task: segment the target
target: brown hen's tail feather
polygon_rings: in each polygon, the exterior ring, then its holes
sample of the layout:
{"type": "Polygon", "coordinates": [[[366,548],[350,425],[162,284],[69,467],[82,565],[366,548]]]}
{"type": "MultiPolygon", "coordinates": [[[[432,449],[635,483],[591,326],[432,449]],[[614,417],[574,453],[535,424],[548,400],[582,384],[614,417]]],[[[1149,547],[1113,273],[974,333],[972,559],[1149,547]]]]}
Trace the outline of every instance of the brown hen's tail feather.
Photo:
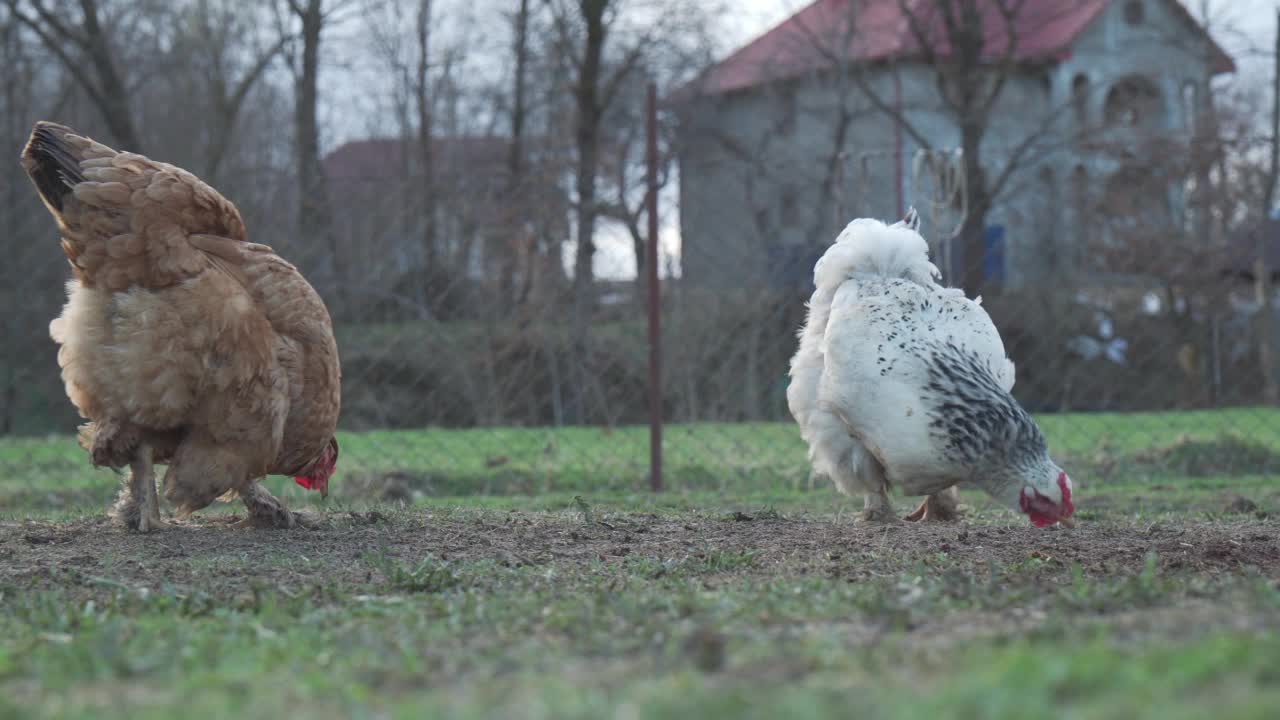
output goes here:
{"type": "Polygon", "coordinates": [[[51,122],[41,121],[36,123],[29,140],[22,153],[21,162],[27,173],[32,179],[42,197],[52,210],[62,212],[64,200],[76,185],[85,181],[76,149],[66,141],[65,136],[74,132],[69,128],[51,122]]]}

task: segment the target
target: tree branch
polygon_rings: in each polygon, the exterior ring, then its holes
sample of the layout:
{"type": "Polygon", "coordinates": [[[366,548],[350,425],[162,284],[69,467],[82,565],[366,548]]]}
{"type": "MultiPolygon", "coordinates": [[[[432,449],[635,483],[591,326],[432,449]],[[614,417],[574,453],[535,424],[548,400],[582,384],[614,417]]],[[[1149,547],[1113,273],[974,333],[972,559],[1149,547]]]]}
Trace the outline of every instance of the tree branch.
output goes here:
{"type": "Polygon", "coordinates": [[[91,101],[100,107],[105,99],[84,69],[84,64],[72,58],[65,50],[60,42],[46,31],[37,20],[18,9],[16,0],[8,0],[8,6],[12,14],[21,23],[33,31],[47,49],[54,54],[63,65],[65,70],[70,73],[90,97],[91,101]]]}

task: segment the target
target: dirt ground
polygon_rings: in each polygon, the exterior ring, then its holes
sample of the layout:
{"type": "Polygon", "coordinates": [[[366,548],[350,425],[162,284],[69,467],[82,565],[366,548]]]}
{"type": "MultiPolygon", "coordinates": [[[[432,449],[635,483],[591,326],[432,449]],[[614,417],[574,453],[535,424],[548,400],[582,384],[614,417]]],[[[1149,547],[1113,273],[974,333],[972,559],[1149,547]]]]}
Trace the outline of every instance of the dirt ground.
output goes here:
{"type": "Polygon", "coordinates": [[[1251,566],[1267,577],[1280,577],[1280,542],[1272,526],[1259,522],[1153,524],[1145,526],[1083,523],[1076,529],[973,525],[968,523],[865,525],[846,520],[791,519],[741,514],[693,519],[629,513],[590,523],[570,513],[495,512],[462,518],[419,510],[388,512],[338,512],[326,514],[316,528],[285,531],[230,529],[224,517],[200,518],[148,536],[125,532],[105,517],[58,523],[33,521],[0,523],[0,586],[61,589],[72,596],[93,597],[119,584],[198,590],[215,598],[236,596],[264,584],[290,593],[324,584],[358,586],[372,582],[374,572],[364,559],[378,552],[410,562],[429,554],[446,561],[488,560],[515,566],[609,563],[637,557],[664,561],[723,553],[752,554],[751,563],[733,572],[781,578],[817,574],[856,581],[886,575],[945,556],[951,567],[976,568],[1034,560],[1059,567],[1078,563],[1088,575],[1124,576],[1139,573],[1154,550],[1162,571],[1215,575],[1251,566]]]}

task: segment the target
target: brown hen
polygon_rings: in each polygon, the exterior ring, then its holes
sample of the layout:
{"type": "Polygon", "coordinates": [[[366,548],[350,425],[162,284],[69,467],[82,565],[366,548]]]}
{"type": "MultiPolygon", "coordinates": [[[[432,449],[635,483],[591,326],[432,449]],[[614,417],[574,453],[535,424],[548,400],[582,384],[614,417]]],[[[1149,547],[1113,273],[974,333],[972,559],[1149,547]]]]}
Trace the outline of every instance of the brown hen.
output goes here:
{"type": "Polygon", "coordinates": [[[184,515],[205,507],[218,497],[239,495],[250,512],[243,524],[291,527],[298,519],[257,482],[267,474],[291,474],[302,486],[325,492],[339,453],[334,433],[339,412],[340,366],[330,318],[323,301],[297,270],[267,246],[248,242],[243,222],[235,206],[189,172],[136,154],[116,151],[55,123],[39,122],[23,152],[22,163],[56,221],[73,275],[62,315],[50,325],[68,397],[89,423],[81,429],[81,440],[96,465],[132,468],[115,510],[128,527],[143,531],[162,528],[152,463],[168,463],[163,482],[165,497],[184,515]]]}

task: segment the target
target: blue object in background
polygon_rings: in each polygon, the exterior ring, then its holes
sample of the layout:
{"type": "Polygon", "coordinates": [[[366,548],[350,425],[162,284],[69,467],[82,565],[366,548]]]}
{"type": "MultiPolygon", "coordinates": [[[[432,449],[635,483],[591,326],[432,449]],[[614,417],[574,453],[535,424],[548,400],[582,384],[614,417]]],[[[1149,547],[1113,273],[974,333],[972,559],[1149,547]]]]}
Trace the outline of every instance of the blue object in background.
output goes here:
{"type": "MultiPolygon", "coordinates": [[[[1005,257],[1005,228],[1001,225],[992,225],[985,228],[983,239],[984,252],[982,262],[984,282],[1002,286],[1005,281],[1006,272],[1005,257]]],[[[956,235],[947,241],[950,251],[950,264],[946,271],[945,283],[952,286],[962,285],[967,264],[964,245],[962,239],[956,235]]],[[[940,258],[937,264],[942,265],[940,258]]]]}
{"type": "Polygon", "coordinates": [[[1005,279],[1005,258],[1004,254],[1005,244],[1005,230],[1003,225],[993,225],[985,228],[984,235],[984,247],[983,270],[985,282],[1003,286],[1005,279]]]}

